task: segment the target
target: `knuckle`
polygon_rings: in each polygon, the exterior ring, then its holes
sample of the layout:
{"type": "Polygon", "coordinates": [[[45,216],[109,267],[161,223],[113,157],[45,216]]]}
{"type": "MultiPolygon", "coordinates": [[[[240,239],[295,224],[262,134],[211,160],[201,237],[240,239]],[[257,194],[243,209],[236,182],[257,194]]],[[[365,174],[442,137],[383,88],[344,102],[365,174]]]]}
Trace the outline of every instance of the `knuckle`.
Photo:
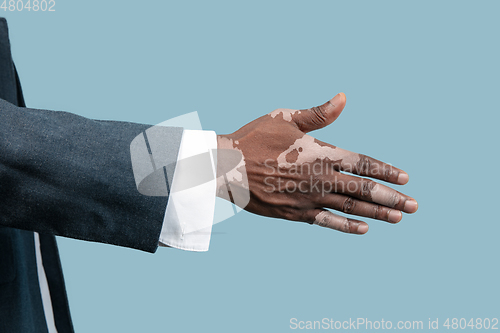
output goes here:
{"type": "Polygon", "coordinates": [[[385,181],[389,181],[390,180],[393,173],[392,166],[388,166],[390,167],[385,167],[383,171],[383,176],[385,181]]]}
{"type": "Polygon", "coordinates": [[[351,214],[353,212],[356,205],[356,204],[355,200],[349,197],[345,199],[342,206],[342,211],[345,213],[351,214]]]}
{"type": "Polygon", "coordinates": [[[388,204],[391,208],[397,206],[401,200],[401,195],[399,193],[395,192],[394,192],[389,196],[389,200],[388,204]]]}
{"type": "Polygon", "coordinates": [[[374,205],[371,218],[377,219],[381,219],[382,211],[382,206],[378,205],[374,205]]]}
{"type": "Polygon", "coordinates": [[[368,174],[369,171],[371,166],[371,162],[369,157],[365,155],[361,154],[359,154],[359,160],[356,164],[356,172],[359,174],[368,174]]]}
{"type": "Polygon", "coordinates": [[[320,212],[315,218],[314,223],[322,227],[328,227],[329,225],[329,216],[327,212],[323,211],[324,212],[320,212]]]}
{"type": "Polygon", "coordinates": [[[350,220],[346,218],[341,229],[341,231],[348,233],[351,233],[351,230],[353,226],[353,222],[350,220]]]}
{"type": "Polygon", "coordinates": [[[316,124],[317,125],[326,123],[327,119],[327,113],[324,107],[322,106],[317,106],[310,109],[312,116],[312,122],[316,124]]]}
{"type": "Polygon", "coordinates": [[[307,211],[303,211],[300,215],[300,217],[299,221],[305,222],[312,225],[315,221],[316,220],[314,216],[309,213],[311,212],[307,211]]]}
{"type": "Polygon", "coordinates": [[[361,198],[366,199],[371,199],[371,192],[376,183],[374,181],[367,179],[362,179],[360,185],[360,192],[359,194],[361,198]]]}
{"type": "Polygon", "coordinates": [[[282,213],[282,217],[287,220],[296,221],[300,220],[300,218],[295,210],[296,209],[285,209],[282,213]]]}

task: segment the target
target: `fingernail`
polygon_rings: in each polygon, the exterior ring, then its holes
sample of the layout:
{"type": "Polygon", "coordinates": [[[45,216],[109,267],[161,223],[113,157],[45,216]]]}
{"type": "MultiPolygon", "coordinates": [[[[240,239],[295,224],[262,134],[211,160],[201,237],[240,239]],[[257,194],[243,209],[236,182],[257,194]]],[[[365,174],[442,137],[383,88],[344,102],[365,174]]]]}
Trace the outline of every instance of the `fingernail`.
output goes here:
{"type": "Polygon", "coordinates": [[[360,224],[357,229],[358,234],[363,234],[367,232],[369,228],[367,224],[360,224]]]}
{"type": "Polygon", "coordinates": [[[388,215],[388,218],[389,222],[395,223],[399,222],[402,218],[402,213],[398,210],[391,210],[388,215]]]}
{"type": "Polygon", "coordinates": [[[397,182],[402,185],[406,184],[407,183],[409,179],[409,175],[407,173],[403,172],[401,172],[398,176],[397,182]]]}
{"type": "Polygon", "coordinates": [[[416,212],[418,208],[418,203],[413,199],[409,199],[411,200],[407,200],[404,205],[404,211],[407,213],[412,213],[416,212]]]}
{"type": "Polygon", "coordinates": [[[330,103],[335,107],[336,107],[341,103],[345,97],[346,96],[342,93],[339,93],[330,100],[330,103]]]}

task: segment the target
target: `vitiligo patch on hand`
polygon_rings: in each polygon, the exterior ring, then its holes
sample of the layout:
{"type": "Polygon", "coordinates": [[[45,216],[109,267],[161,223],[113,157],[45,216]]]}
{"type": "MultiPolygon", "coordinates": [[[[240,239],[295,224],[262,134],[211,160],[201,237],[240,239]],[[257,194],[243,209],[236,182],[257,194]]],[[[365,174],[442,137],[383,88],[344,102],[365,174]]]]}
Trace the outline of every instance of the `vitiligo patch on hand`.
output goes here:
{"type": "Polygon", "coordinates": [[[327,211],[322,211],[316,215],[313,223],[319,226],[333,229],[345,232],[350,232],[349,223],[347,218],[337,215],[327,211]]]}
{"type": "Polygon", "coordinates": [[[292,121],[292,115],[296,114],[300,114],[301,112],[300,110],[279,108],[275,110],[268,114],[273,118],[274,118],[280,114],[282,114],[284,120],[290,122],[292,121]]]}
{"type": "Polygon", "coordinates": [[[328,146],[322,146],[316,142],[314,138],[308,135],[304,135],[303,137],[298,139],[286,150],[279,155],[277,159],[278,165],[281,167],[289,168],[296,164],[312,163],[318,160],[318,159],[323,160],[327,158],[331,160],[339,160],[343,158],[337,151],[337,148],[333,148],[328,146]],[[296,156],[296,160],[293,162],[290,156],[296,156]]]}
{"type": "Polygon", "coordinates": [[[322,145],[321,142],[309,135],[305,135],[298,139],[283,152],[278,156],[277,160],[279,167],[289,168],[295,165],[301,165],[307,163],[312,163],[318,160],[324,160],[329,159],[331,162],[340,163],[343,171],[351,172],[357,168],[357,165],[361,158],[359,154],[355,153],[336,147],[329,145],[322,145]]]}
{"type": "Polygon", "coordinates": [[[218,143],[218,149],[222,150],[223,149],[232,149],[237,151],[242,154],[242,158],[236,167],[235,167],[225,174],[228,179],[223,179],[223,177],[218,177],[218,189],[222,188],[220,185],[227,181],[229,183],[236,184],[248,190],[248,180],[246,175],[245,162],[245,158],[241,150],[234,144],[232,139],[221,137],[218,143]]]}

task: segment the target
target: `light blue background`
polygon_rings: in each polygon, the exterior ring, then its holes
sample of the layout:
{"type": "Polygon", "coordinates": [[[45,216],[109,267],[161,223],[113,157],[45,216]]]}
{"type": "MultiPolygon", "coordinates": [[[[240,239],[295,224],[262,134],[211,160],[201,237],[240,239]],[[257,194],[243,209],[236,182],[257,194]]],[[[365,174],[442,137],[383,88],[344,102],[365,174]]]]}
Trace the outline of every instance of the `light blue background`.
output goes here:
{"type": "Polygon", "coordinates": [[[225,134],[278,107],[305,108],[322,103],[341,91],[347,93],[347,107],[335,124],[313,134],[321,140],[392,163],[410,173],[410,183],[400,189],[419,200],[420,210],[395,226],[371,220],[369,234],[359,237],[298,223],[260,217],[245,212],[215,226],[209,253],[193,253],[161,248],[153,255],[134,250],[62,238],[58,238],[76,332],[289,332],[289,319],[307,320],[365,318],[372,320],[423,320],[452,317],[499,317],[499,239],[498,123],[500,7],[496,1],[286,1],[282,2],[146,1],[56,1],[56,13],[6,13],[11,32],[12,47],[28,106],[69,111],[92,118],[122,120],[155,124],[180,114],[198,110],[204,127],[225,134]]]}

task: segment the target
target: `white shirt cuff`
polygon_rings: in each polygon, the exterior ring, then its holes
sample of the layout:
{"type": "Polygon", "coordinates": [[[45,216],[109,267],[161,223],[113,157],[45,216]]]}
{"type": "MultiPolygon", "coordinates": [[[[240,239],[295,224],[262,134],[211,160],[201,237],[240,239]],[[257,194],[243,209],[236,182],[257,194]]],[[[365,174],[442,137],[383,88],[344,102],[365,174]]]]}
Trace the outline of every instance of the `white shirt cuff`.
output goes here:
{"type": "Polygon", "coordinates": [[[165,245],[176,248],[191,251],[208,251],[214,214],[216,191],[216,164],[211,151],[217,149],[216,133],[212,131],[192,130],[184,130],[182,137],[176,165],[159,241],[160,245],[165,245]]]}

